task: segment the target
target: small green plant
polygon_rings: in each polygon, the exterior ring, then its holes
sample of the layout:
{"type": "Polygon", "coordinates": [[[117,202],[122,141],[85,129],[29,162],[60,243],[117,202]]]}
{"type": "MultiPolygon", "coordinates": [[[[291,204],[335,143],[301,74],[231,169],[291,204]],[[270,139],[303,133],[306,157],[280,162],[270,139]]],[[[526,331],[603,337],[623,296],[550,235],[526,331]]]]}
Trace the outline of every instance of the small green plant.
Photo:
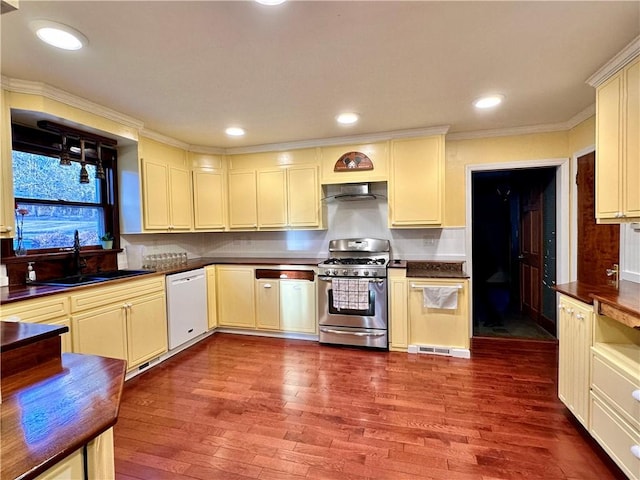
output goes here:
{"type": "Polygon", "coordinates": [[[102,241],[113,241],[114,239],[113,235],[109,232],[107,232],[99,238],[102,241]]]}

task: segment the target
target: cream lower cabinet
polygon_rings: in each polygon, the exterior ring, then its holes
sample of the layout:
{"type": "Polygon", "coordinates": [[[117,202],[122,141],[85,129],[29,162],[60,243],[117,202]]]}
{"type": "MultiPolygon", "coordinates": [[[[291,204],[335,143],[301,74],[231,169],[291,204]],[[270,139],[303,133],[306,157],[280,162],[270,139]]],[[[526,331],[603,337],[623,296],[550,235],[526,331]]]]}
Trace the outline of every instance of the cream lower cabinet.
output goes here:
{"type": "Polygon", "coordinates": [[[408,346],[408,313],[407,286],[406,269],[389,268],[388,272],[389,304],[389,321],[390,343],[390,350],[401,351],[406,351],[408,346]]]}
{"type": "Polygon", "coordinates": [[[256,324],[257,328],[267,330],[280,330],[280,284],[278,279],[258,279],[256,283],[256,324]]]}
{"type": "Polygon", "coordinates": [[[640,190],[638,186],[640,175],[640,59],[639,57],[597,87],[596,94],[596,219],[604,223],[616,223],[640,220],[640,190]]]}
{"type": "Polygon", "coordinates": [[[217,317],[218,319],[217,308],[217,293],[216,265],[205,266],[207,285],[207,299],[208,321],[208,328],[210,329],[215,328],[218,324],[217,317]]]}
{"type": "Polygon", "coordinates": [[[468,280],[462,279],[440,279],[408,278],[409,306],[409,327],[408,338],[409,344],[430,348],[459,349],[468,350],[470,343],[470,325],[468,301],[468,280]],[[424,306],[424,289],[430,287],[453,287],[458,289],[457,296],[457,304],[455,308],[432,308],[424,306]]]}
{"type": "Polygon", "coordinates": [[[315,334],[317,332],[316,283],[303,280],[280,280],[280,328],[282,331],[315,334]]]}
{"type": "Polygon", "coordinates": [[[69,298],[67,295],[54,295],[37,299],[29,300],[2,305],[1,316],[1,320],[17,321],[31,323],[35,323],[48,324],[68,327],[69,331],[61,335],[61,349],[62,353],[73,352],[72,339],[72,330],[70,317],[69,298]]]}
{"type": "Polygon", "coordinates": [[[594,343],[590,350],[591,360],[590,433],[630,479],[636,480],[640,479],[640,330],[629,327],[606,316],[594,313],[594,343]]]}
{"type": "Polygon", "coordinates": [[[590,350],[592,339],[593,307],[559,293],[558,298],[558,328],[559,350],[558,383],[558,395],[560,399],[580,422],[589,429],[590,358],[590,350]]]}
{"type": "Polygon", "coordinates": [[[85,463],[85,459],[82,448],[80,448],[54,466],[35,478],[35,480],[72,480],[85,478],[84,471],[85,463]]]}
{"type": "Polygon", "coordinates": [[[445,147],[444,134],[430,137],[395,140],[391,141],[391,153],[390,172],[388,188],[389,192],[389,199],[388,203],[389,213],[388,223],[390,228],[407,227],[422,227],[441,226],[443,222],[443,214],[445,147]]]}
{"type": "Polygon", "coordinates": [[[129,370],[145,362],[166,352],[168,348],[167,333],[166,300],[164,285],[164,277],[156,276],[149,279],[130,281],[107,287],[94,287],[71,296],[72,326],[77,334],[73,336],[74,352],[99,355],[127,360],[129,370]]]}
{"type": "Polygon", "coordinates": [[[254,267],[239,266],[219,265],[216,268],[216,294],[218,310],[218,325],[222,326],[246,328],[256,328],[256,323],[254,267]]]}

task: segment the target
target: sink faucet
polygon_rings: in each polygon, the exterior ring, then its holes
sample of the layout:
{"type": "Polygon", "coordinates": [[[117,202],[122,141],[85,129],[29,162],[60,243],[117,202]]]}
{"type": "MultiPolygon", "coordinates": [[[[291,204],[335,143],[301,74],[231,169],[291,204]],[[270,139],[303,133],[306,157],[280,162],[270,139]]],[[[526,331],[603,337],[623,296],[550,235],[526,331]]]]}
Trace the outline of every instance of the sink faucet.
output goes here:
{"type": "Polygon", "coordinates": [[[86,267],[86,261],[80,257],[80,246],[79,233],[76,229],[74,233],[73,258],[74,274],[79,275],[82,273],[82,268],[86,267]]]}
{"type": "Polygon", "coordinates": [[[611,277],[610,283],[615,286],[616,289],[620,288],[619,287],[619,265],[617,264],[613,264],[613,268],[609,269],[606,269],[606,273],[608,277],[611,277]]]}

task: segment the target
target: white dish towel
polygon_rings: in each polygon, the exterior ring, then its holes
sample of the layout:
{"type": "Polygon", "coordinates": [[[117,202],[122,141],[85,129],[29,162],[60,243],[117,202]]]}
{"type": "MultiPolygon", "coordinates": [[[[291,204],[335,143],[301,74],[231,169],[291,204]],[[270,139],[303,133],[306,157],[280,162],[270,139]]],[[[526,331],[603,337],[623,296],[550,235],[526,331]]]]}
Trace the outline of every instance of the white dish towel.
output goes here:
{"type": "Polygon", "coordinates": [[[452,309],[456,309],[458,305],[458,292],[459,288],[454,286],[425,286],[423,289],[423,304],[425,308],[452,309]]]}
{"type": "Polygon", "coordinates": [[[369,306],[369,281],[365,279],[332,278],[333,302],[334,309],[368,310],[369,306]]]}

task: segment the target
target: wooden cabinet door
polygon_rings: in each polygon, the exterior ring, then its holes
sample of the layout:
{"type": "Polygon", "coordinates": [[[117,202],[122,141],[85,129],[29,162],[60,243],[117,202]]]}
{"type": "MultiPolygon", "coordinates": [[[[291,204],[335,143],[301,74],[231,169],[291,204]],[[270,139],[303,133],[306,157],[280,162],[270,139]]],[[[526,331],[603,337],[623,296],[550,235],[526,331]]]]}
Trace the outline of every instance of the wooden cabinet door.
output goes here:
{"type": "Polygon", "coordinates": [[[288,224],[292,227],[316,227],[320,225],[320,198],[318,178],[318,168],[315,166],[302,166],[298,167],[290,167],[287,172],[288,176],[288,224]]]}
{"type": "Polygon", "coordinates": [[[279,280],[275,279],[261,279],[256,281],[256,302],[257,328],[271,330],[276,330],[280,329],[280,295],[279,280]]]}
{"type": "Polygon", "coordinates": [[[306,333],[313,334],[317,333],[316,287],[314,282],[298,280],[280,280],[280,327],[283,331],[306,333]]]}
{"type": "Polygon", "coordinates": [[[640,58],[624,69],[624,79],[626,99],[625,104],[625,117],[624,160],[622,182],[624,205],[623,212],[626,218],[640,218],[640,93],[640,58]]]}
{"type": "Polygon", "coordinates": [[[168,350],[167,327],[165,293],[161,293],[154,295],[146,296],[133,299],[126,305],[127,315],[127,331],[128,365],[129,369],[160,355],[168,350]]]}
{"type": "Polygon", "coordinates": [[[596,216],[602,219],[618,217],[621,211],[619,182],[620,174],[621,143],[622,129],[622,89],[623,85],[621,72],[611,78],[597,89],[596,98],[597,105],[596,126],[596,216]]]}
{"type": "Polygon", "coordinates": [[[74,352],[87,354],[98,355],[127,360],[127,342],[126,307],[122,302],[99,309],[89,311],[85,313],[74,315],[72,319],[74,352]]]}
{"type": "Polygon", "coordinates": [[[282,169],[274,170],[262,170],[257,173],[257,199],[258,227],[263,228],[283,228],[287,226],[287,192],[286,171],[282,169]]]}
{"type": "Polygon", "coordinates": [[[228,176],[229,226],[230,229],[255,229],[257,226],[257,197],[256,174],[255,170],[239,170],[229,172],[228,176]]]}
{"type": "Polygon", "coordinates": [[[170,203],[168,187],[169,181],[169,166],[161,163],[144,160],[142,162],[142,175],[144,226],[145,230],[168,230],[170,223],[170,203]]]}
{"type": "Polygon", "coordinates": [[[218,322],[220,326],[255,328],[256,324],[254,284],[254,269],[251,267],[237,266],[217,266],[217,292],[218,314],[218,322]]]}
{"type": "Polygon", "coordinates": [[[442,204],[444,177],[444,136],[434,136],[418,139],[396,140],[392,142],[391,167],[391,173],[389,183],[389,227],[433,226],[442,224],[442,204]]]}
{"type": "Polygon", "coordinates": [[[225,227],[225,220],[224,211],[226,206],[224,184],[224,175],[222,172],[202,171],[193,171],[193,178],[194,216],[194,228],[198,230],[223,230],[225,227]]]}
{"type": "Polygon", "coordinates": [[[186,169],[174,167],[169,167],[169,181],[168,183],[170,195],[170,209],[169,228],[172,230],[190,230],[192,226],[192,196],[191,189],[190,172],[186,169]]]}

